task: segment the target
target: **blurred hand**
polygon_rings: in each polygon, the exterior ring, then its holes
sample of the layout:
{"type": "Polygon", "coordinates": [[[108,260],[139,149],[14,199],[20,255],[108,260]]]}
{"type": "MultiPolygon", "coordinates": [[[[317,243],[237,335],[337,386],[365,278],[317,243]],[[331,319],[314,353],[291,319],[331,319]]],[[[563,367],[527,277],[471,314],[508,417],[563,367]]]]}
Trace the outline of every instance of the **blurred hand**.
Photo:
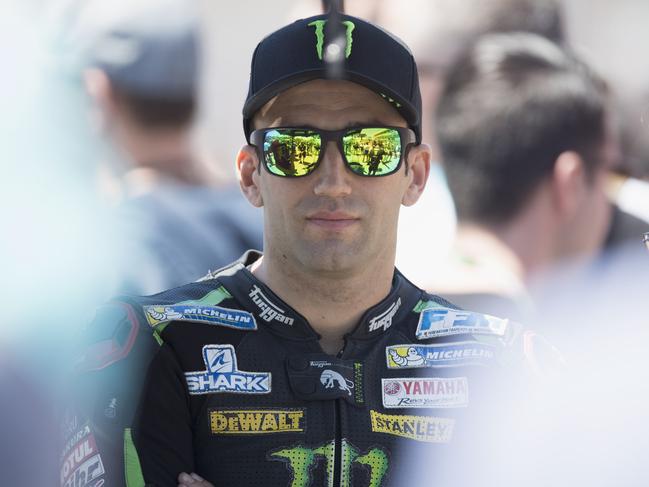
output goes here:
{"type": "Polygon", "coordinates": [[[211,483],[205,480],[195,473],[188,474],[184,472],[178,475],[178,487],[214,487],[211,483]]]}

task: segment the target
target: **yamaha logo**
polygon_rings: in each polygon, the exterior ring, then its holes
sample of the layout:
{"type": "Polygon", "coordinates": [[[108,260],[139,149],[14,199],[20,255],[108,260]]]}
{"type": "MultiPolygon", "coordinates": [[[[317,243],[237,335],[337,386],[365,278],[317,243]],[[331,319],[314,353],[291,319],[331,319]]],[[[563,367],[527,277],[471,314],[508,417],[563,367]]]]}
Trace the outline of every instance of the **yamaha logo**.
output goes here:
{"type": "Polygon", "coordinates": [[[384,392],[387,394],[391,395],[395,395],[399,393],[401,389],[399,382],[395,381],[386,381],[384,385],[384,392]]]}

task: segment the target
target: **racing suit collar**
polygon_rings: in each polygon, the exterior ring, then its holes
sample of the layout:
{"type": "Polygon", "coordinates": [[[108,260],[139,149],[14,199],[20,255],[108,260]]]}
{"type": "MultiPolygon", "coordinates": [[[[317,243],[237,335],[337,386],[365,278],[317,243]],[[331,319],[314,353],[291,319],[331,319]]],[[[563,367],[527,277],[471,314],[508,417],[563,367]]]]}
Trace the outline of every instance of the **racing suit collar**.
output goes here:
{"type": "MultiPolygon", "coordinates": [[[[267,286],[256,278],[247,267],[261,257],[261,253],[250,249],[237,262],[219,272],[218,278],[233,296],[248,309],[253,312],[258,323],[266,325],[274,333],[286,338],[301,340],[319,340],[319,336],[304,317],[281,299],[267,286]]],[[[422,292],[408,280],[395,268],[391,290],[387,297],[365,312],[357,325],[345,338],[354,339],[370,339],[382,334],[395,323],[405,318],[412,310],[420,298],[422,292]]]]}

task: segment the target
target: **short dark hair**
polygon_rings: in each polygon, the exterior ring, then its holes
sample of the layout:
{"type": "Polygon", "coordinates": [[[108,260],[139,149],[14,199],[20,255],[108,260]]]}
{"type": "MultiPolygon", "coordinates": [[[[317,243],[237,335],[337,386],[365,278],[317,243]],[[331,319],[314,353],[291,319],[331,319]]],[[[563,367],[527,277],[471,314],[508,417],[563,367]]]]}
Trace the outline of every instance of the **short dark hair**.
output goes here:
{"type": "Polygon", "coordinates": [[[605,83],[575,57],[548,40],[531,33],[488,34],[467,50],[450,70],[438,107],[436,127],[445,170],[459,219],[485,224],[507,223],[520,210],[535,188],[550,174],[559,155],[566,151],[575,151],[584,159],[588,175],[592,175],[601,162],[600,152],[606,136],[606,119],[607,89],[605,83]]]}
{"type": "Polygon", "coordinates": [[[564,44],[566,40],[564,30],[561,5],[558,0],[491,0],[484,3],[484,14],[483,25],[484,33],[501,33],[518,31],[535,33],[558,44],[564,44]]]}
{"type": "Polygon", "coordinates": [[[182,128],[189,126],[193,119],[196,107],[196,102],[194,96],[176,97],[164,97],[153,95],[145,95],[126,90],[113,83],[113,92],[118,103],[126,109],[136,123],[147,129],[182,128]]]}

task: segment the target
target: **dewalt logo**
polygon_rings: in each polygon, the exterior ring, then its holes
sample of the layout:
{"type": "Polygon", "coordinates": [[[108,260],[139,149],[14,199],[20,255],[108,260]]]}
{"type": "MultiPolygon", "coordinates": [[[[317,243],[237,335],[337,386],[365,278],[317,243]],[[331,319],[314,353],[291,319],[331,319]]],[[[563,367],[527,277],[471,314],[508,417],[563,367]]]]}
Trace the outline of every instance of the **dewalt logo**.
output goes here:
{"type": "Polygon", "coordinates": [[[274,409],[211,409],[209,412],[211,433],[217,435],[263,434],[274,433],[292,432],[303,433],[306,428],[306,417],[304,409],[284,409],[280,410],[274,409]]]}

